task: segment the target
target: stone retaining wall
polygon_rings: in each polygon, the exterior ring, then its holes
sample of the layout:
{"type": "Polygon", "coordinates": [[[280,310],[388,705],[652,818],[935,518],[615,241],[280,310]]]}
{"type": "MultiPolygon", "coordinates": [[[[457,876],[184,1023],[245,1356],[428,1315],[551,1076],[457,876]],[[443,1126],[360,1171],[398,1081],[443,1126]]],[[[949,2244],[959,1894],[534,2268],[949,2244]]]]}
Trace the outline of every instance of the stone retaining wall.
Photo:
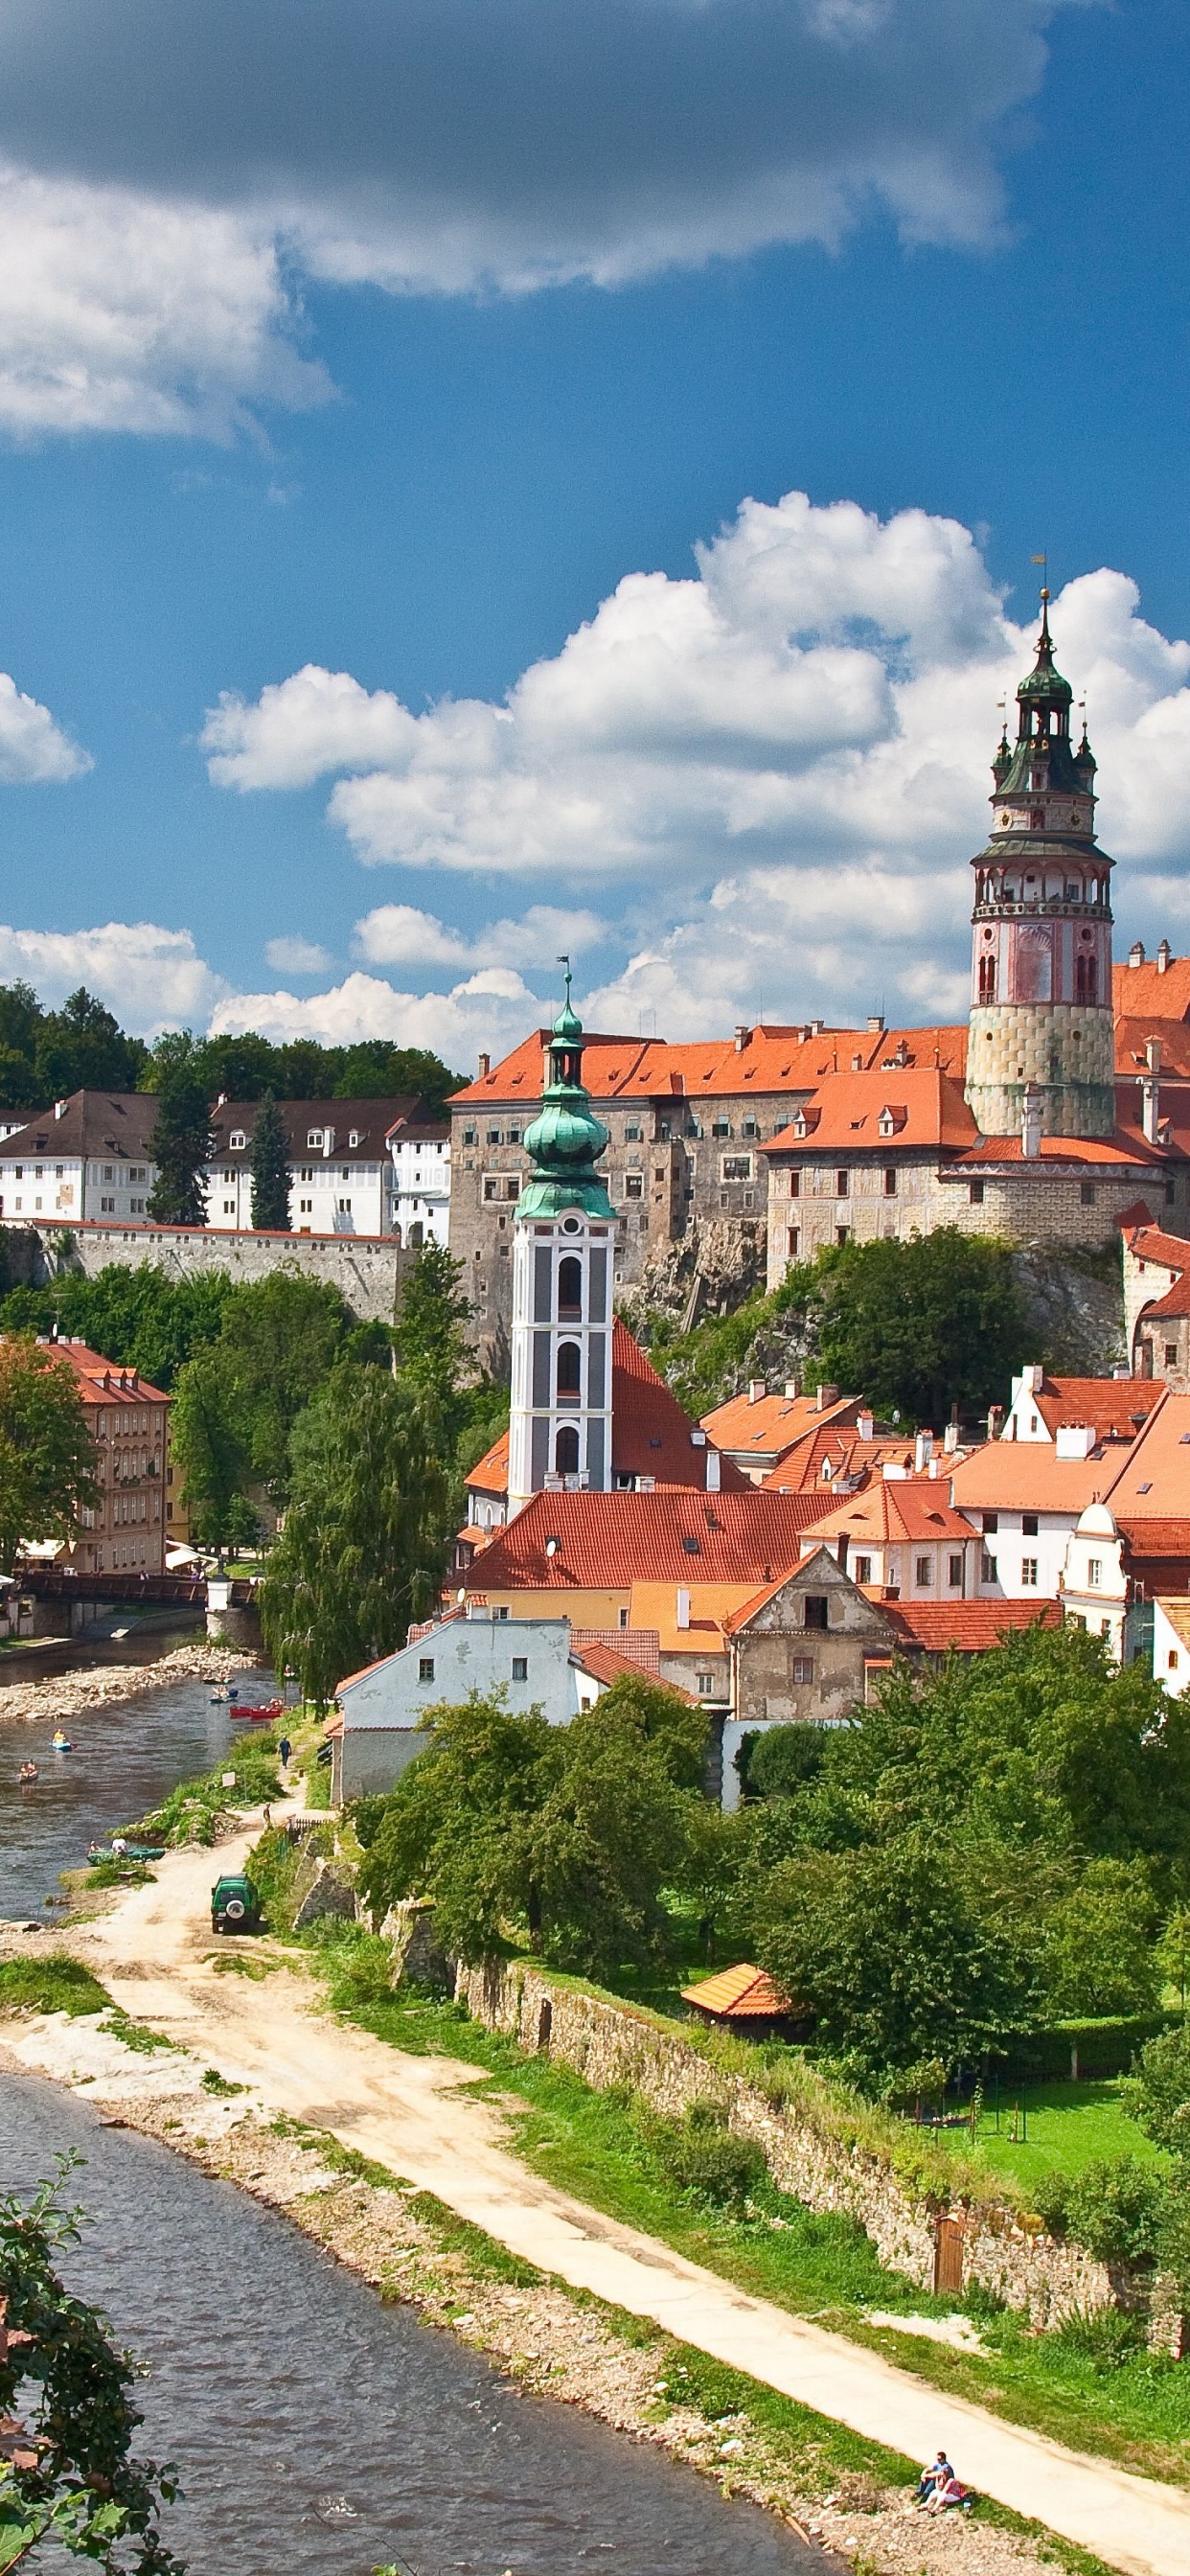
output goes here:
{"type": "MultiPolygon", "coordinates": [[[[926,2291],[934,2289],[937,2203],[914,2201],[879,2155],[822,2131],[791,2107],[775,2109],[759,2086],[724,2071],[684,2040],[626,2006],[559,1984],[526,1963],[490,1960],[476,1968],[458,1965],[455,1994],[477,2020],[531,2051],[543,2049],[598,2091],[626,2086],[664,2115],[679,2119],[695,2100],[714,2100],[725,2110],[730,2128],[760,2144],[776,2185],[818,2213],[845,2213],[864,2227],[882,2261],[926,2291]]],[[[963,2279],[980,2282],[1037,2325],[1057,2323],[1063,2315],[1129,2298],[1129,2285],[1076,2246],[1060,2243],[1007,2207],[953,2204],[948,2214],[965,2222],[963,2279]]]]}
{"type": "Polygon", "coordinates": [[[178,1280],[225,1270],[236,1284],[252,1283],[288,1267],[335,1286],[357,1319],[392,1322],[404,1273],[415,1256],[390,1237],[310,1235],[166,1226],[147,1223],[110,1224],[86,1220],[64,1231],[62,1250],[54,1231],[5,1230],[5,1246],[13,1278],[38,1287],[61,1274],[82,1273],[91,1279],[107,1266],[137,1267],[148,1262],[178,1280]]]}

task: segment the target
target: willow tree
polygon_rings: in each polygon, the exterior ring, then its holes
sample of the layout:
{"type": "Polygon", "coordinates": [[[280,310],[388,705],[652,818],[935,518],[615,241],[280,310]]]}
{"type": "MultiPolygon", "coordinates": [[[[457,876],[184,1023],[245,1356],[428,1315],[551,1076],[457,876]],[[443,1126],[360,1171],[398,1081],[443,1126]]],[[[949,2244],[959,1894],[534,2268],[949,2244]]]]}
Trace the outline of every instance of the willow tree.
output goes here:
{"type": "Polygon", "coordinates": [[[433,1607],[447,1566],[452,1521],[450,1476],[442,1457],[443,1435],[440,1413],[431,1396],[396,1382],[386,1371],[341,1360],[294,1430],[293,1479],[283,1531],[271,1556],[260,1599],[264,1636],[278,1670],[292,1666],[305,1699],[324,1709],[344,1675],[393,1651],[406,1641],[409,1624],[433,1607]]]}

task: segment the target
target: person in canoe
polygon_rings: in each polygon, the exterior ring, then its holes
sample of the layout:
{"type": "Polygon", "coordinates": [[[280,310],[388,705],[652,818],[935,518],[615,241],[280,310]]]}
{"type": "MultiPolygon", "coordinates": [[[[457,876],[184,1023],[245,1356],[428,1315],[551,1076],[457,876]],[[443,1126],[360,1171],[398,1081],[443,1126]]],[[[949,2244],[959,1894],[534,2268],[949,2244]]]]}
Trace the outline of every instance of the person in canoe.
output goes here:
{"type": "Polygon", "coordinates": [[[38,1767],[33,1761],[25,1761],[20,1767],[18,1776],[21,1785],[31,1785],[36,1782],[39,1776],[38,1767]]]}
{"type": "Polygon", "coordinates": [[[51,1739],[51,1749],[62,1752],[67,1752],[73,1749],[71,1740],[66,1738],[62,1730],[58,1728],[51,1739]]]}

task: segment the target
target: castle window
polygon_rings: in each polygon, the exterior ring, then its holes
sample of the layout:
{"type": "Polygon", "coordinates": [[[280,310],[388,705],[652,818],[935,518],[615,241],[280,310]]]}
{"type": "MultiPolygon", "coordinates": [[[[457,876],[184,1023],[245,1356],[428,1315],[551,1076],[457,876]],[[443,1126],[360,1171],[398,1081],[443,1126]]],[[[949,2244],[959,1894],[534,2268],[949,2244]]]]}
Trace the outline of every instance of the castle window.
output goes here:
{"type": "Polygon", "coordinates": [[[1083,1182],[1080,1186],[1080,1203],[1084,1206],[1094,1206],[1096,1199],[1096,1185],[1092,1182],[1083,1182]]]}
{"type": "Polygon", "coordinates": [[[836,1244],[840,1248],[845,1246],[849,1238],[850,1229],[845,1225],[836,1226],[836,1244]]]}
{"type": "Polygon", "coordinates": [[[859,1586],[870,1584],[872,1580],[872,1558],[868,1555],[861,1555],[856,1557],[854,1564],[854,1581],[859,1586]]]}
{"type": "Polygon", "coordinates": [[[1097,960],[1094,954],[1079,954],[1075,961],[1075,1003],[1096,1004],[1098,997],[1098,977],[1097,960]]]}
{"type": "Polygon", "coordinates": [[[1164,1363],[1167,1368],[1173,1368],[1177,1366],[1178,1352],[1177,1344],[1167,1342],[1164,1347],[1164,1363]]]}
{"type": "Polygon", "coordinates": [[[996,960],[994,954],[984,954],[979,958],[979,976],[978,980],[979,1000],[981,1004],[993,1004],[996,998],[996,960]]]}
{"type": "Polygon", "coordinates": [[[971,1181],[969,1185],[969,1203],[973,1205],[982,1205],[984,1200],[984,1184],[981,1179],[971,1181]]]}
{"type": "Polygon", "coordinates": [[[582,1265],[577,1256],[569,1255],[560,1262],[558,1274],[558,1310],[560,1318],[578,1317],[581,1313],[582,1299],[582,1265]]]}
{"type": "Polygon", "coordinates": [[[898,1187],[898,1175],[895,1167],[885,1168],[883,1181],[884,1195],[888,1197],[896,1196],[898,1187]]]}
{"type": "Polygon", "coordinates": [[[787,1250],[789,1258],[795,1259],[799,1256],[800,1238],[800,1229],[796,1227],[790,1227],[787,1231],[787,1250]]]}
{"type": "Polygon", "coordinates": [[[804,1625],[808,1630],[825,1631],[828,1627],[828,1602],[826,1596],[814,1596],[806,1595],[804,1602],[804,1625]]]}
{"type": "Polygon", "coordinates": [[[579,1462],[579,1436],[576,1426],[564,1425],[557,1433],[555,1448],[555,1472],[561,1475],[577,1474],[579,1462]]]}
{"type": "Polygon", "coordinates": [[[951,1588],[957,1589],[961,1588],[963,1580],[963,1558],[961,1554],[952,1554],[949,1558],[949,1572],[948,1577],[951,1588]]]}
{"type": "Polygon", "coordinates": [[[792,1660],[792,1680],[795,1685],[811,1685],[814,1679],[814,1662],[812,1657],[795,1656],[792,1660]]]}
{"type": "Polygon", "coordinates": [[[791,1169],[788,1176],[788,1189],[790,1198],[796,1198],[800,1196],[800,1186],[801,1174],[799,1169],[791,1169]]]}
{"type": "Polygon", "coordinates": [[[559,1403],[576,1404],[580,1401],[581,1385],[581,1353],[578,1345],[572,1342],[565,1342],[559,1346],[557,1358],[557,1397],[559,1403]]]}
{"type": "Polygon", "coordinates": [[[847,1196],[849,1192],[849,1169],[845,1167],[838,1167],[836,1175],[836,1195],[841,1198],[847,1196]]]}

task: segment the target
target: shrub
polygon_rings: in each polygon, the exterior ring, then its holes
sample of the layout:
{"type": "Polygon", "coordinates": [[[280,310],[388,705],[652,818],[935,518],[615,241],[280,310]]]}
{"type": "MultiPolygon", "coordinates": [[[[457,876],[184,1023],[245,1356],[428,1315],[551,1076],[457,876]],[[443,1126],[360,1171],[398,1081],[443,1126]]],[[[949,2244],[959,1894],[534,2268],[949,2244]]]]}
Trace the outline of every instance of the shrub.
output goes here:
{"type": "Polygon", "coordinates": [[[42,1957],[9,1961],[0,1965],[0,2011],[33,2010],[47,2013],[64,2012],[73,2016],[97,2013],[111,2005],[111,1996],[82,1963],[60,1951],[42,1957]]]}
{"type": "Polygon", "coordinates": [[[1081,2359],[1089,2360],[1097,2375],[1105,2376],[1134,2358],[1145,2349],[1145,2321],[1139,2314],[1123,2312],[1107,2305],[1081,2310],[1069,2316],[1052,2332],[1051,2344],[1081,2359]]]}
{"type": "Polygon", "coordinates": [[[729,2131],[724,2113],[715,2105],[700,2102],[690,2107],[681,2123],[660,2122],[652,2140],[668,2175],[682,2189],[722,2206],[739,2205],[767,2179],[767,2163],[758,2145],[729,2131]]]}
{"type": "Polygon", "coordinates": [[[1183,2023],[1150,2040],[1141,2050],[1133,2075],[1122,2088],[1126,2108],[1150,2138],[1179,2155],[1190,2157],[1190,2027],[1183,2023]]]}
{"type": "Polygon", "coordinates": [[[1145,2262],[1153,2260],[1164,2219],[1168,2192],[1162,2173],[1131,2155],[1092,2162],[1068,2182],[1065,2193],[1066,2228],[1070,2236],[1096,2258],[1104,2261],[1145,2262]]]}
{"type": "Polygon", "coordinates": [[[749,1792],[763,1799],[793,1796],[822,1769],[825,1751],[825,1731],[815,1725],[802,1723],[777,1726],[751,1738],[745,1786],[749,1792]]]}

